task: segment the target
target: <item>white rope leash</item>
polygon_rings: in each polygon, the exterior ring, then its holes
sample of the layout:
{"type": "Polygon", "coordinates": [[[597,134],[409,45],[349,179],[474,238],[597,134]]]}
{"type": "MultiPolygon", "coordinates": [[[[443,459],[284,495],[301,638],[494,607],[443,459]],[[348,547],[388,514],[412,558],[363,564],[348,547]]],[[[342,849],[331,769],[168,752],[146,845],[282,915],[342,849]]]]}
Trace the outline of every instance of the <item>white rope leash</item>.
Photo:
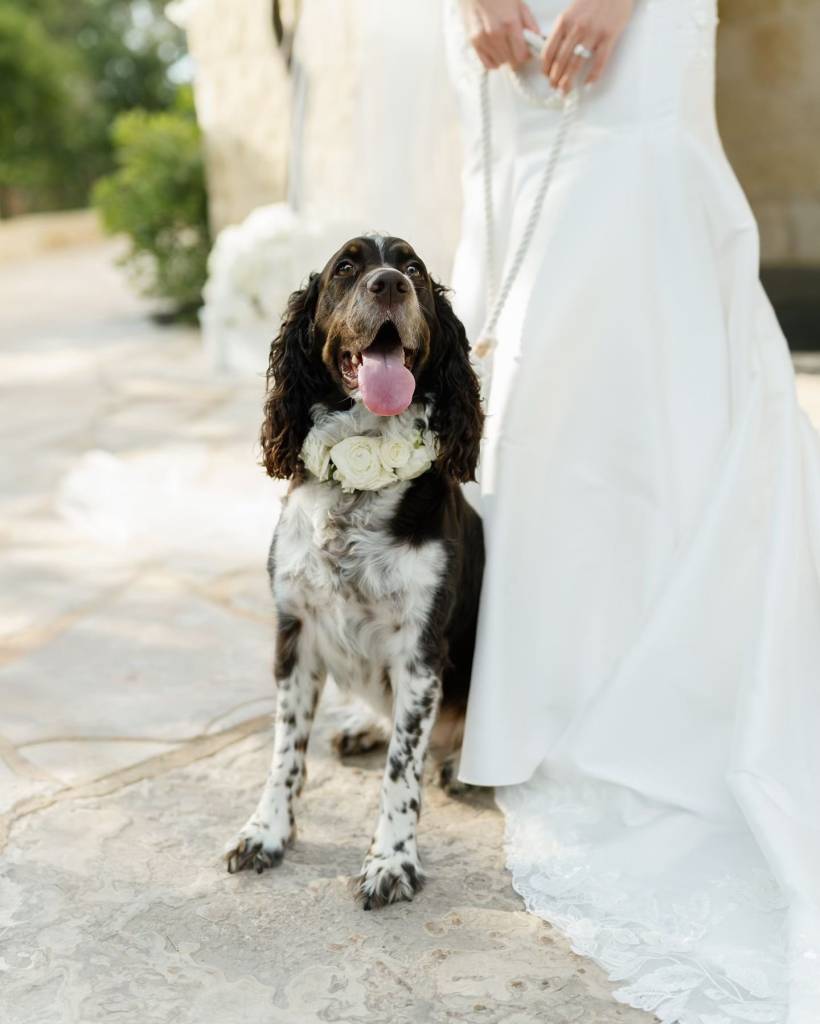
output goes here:
{"type": "MultiPolygon", "coordinates": [[[[492,127],[489,88],[489,72],[483,70],[480,78],[479,91],[481,126],[481,141],[485,226],[485,256],[487,280],[486,319],[473,350],[478,359],[487,359],[496,345],[495,330],[527,253],[540,218],[544,202],[552,181],[571,124],[578,107],[578,91],[574,90],[563,100],[561,117],[525,227],[502,281],[497,284],[492,170],[492,127]]],[[[510,69],[511,80],[518,92],[531,104],[553,108],[556,102],[552,97],[545,99],[532,92],[516,72],[510,69]]]]}

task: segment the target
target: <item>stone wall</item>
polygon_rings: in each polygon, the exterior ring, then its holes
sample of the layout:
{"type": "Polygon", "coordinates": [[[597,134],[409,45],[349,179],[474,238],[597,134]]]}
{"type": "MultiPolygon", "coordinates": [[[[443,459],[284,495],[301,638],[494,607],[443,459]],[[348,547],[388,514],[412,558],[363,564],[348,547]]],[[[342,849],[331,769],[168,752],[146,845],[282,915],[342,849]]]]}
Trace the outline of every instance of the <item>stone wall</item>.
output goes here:
{"type": "Polygon", "coordinates": [[[763,263],[820,264],[820,47],[820,3],[816,0],[719,0],[721,23],[718,46],[718,117],[726,151],[751,202],[760,226],[763,263]]]}
{"type": "MultiPolygon", "coordinates": [[[[183,0],[170,6],[169,15],[186,29],[189,48],[195,63],[195,97],[198,119],[204,132],[211,222],[215,233],[229,224],[237,223],[256,207],[283,197],[286,191],[290,125],[290,80],[274,37],[271,0],[183,0]]],[[[293,4],[283,3],[286,14],[293,4]]]]}
{"type": "MultiPolygon", "coordinates": [[[[718,53],[718,114],[725,147],[760,222],[763,262],[820,265],[820,59],[820,0],[719,0],[721,19],[718,53]]],[[[205,133],[212,222],[216,229],[239,221],[256,206],[283,198],[286,194],[292,85],[273,37],[270,0],[183,0],[184,19],[197,69],[196,94],[198,113],[205,133]]],[[[351,59],[362,43],[361,0],[309,0],[303,4],[304,16],[330,45],[310,47],[303,55],[306,66],[319,61],[324,74],[311,67],[310,125],[303,139],[301,174],[314,196],[322,191],[314,185],[325,174],[333,178],[334,159],[345,173],[351,160],[339,151],[343,140],[353,137],[351,59]]],[[[282,5],[290,19],[296,0],[282,5]]],[[[343,172],[341,181],[356,180],[343,172]]]]}

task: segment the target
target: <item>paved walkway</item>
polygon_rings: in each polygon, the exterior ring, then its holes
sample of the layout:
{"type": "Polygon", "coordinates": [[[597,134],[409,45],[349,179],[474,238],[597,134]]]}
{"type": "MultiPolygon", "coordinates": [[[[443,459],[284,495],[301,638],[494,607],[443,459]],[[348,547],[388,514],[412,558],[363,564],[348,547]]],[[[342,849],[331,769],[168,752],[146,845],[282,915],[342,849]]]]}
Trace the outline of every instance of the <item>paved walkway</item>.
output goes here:
{"type": "MultiPolygon", "coordinates": [[[[254,464],[262,382],[216,379],[205,365],[194,331],[154,327],[112,263],[115,247],[97,245],[0,268],[0,427],[4,453],[0,506],[0,1016],[4,1024],[256,1024],[310,1024],[314,1021],[509,1024],[638,1024],[648,1017],[615,1004],[599,971],[573,955],[552,928],[523,912],[503,869],[501,820],[486,793],[458,803],[429,787],[419,839],[431,882],[414,903],[365,914],[352,903],[346,880],[359,868],[377,806],[381,759],[377,754],[340,765],[328,750],[333,715],[324,709],[311,745],[309,781],[302,802],[299,840],[281,869],[261,875],[227,876],[220,858],[223,845],[252,808],[267,765],[272,637],[263,559],[280,490],[254,464]]],[[[820,414],[820,377],[802,383],[820,414]]]]}
{"type": "Polygon", "coordinates": [[[222,846],[253,808],[267,765],[272,641],[264,562],[279,489],[254,464],[262,382],[216,379],[204,363],[194,331],[154,327],[112,263],[112,245],[69,250],[0,270],[0,425],[4,454],[1,490],[0,693],[0,1019],[5,1024],[240,1024],[503,1022],[610,1024],[647,1019],[614,1003],[599,972],[575,956],[553,929],[523,912],[503,869],[501,820],[487,794],[458,803],[429,788],[419,841],[431,881],[416,902],[365,914],[353,904],[346,881],[360,866],[375,816],[382,760],[377,754],[341,765],[329,752],[330,711],[319,714],[296,846],[277,872],[228,876],[220,859],[222,846]]]}

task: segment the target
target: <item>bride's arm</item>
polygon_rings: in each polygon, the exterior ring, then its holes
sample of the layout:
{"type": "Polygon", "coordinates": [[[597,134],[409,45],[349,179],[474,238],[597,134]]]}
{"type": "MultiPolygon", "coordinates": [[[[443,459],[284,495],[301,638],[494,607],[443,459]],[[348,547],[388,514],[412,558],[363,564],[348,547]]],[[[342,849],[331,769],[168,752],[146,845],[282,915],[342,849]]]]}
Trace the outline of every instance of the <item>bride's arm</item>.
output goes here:
{"type": "Polygon", "coordinates": [[[527,5],[519,0],[463,0],[467,29],[471,43],[485,67],[492,70],[507,62],[514,66],[524,62],[531,56],[523,38],[523,29],[528,28],[539,33],[539,27],[527,5]]]}
{"type": "Polygon", "coordinates": [[[568,92],[585,59],[573,53],[574,48],[579,44],[592,52],[590,71],[586,81],[590,83],[598,80],[605,69],[614,47],[628,22],[633,10],[634,0],[574,0],[557,19],[549,36],[549,42],[542,57],[543,69],[553,86],[568,92]]]}

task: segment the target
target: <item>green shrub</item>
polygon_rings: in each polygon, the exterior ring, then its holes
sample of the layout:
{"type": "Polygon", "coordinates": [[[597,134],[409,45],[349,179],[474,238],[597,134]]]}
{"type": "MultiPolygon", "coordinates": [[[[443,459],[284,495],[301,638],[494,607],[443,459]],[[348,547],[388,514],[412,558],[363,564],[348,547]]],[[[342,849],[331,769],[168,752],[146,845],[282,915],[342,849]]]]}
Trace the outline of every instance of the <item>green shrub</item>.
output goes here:
{"type": "Polygon", "coordinates": [[[184,34],[163,16],[164,0],[0,0],[0,215],[87,205],[92,182],[114,168],[110,129],[116,115],[129,109],[164,110],[172,106],[176,89],[177,63],[184,54],[184,34]]]}
{"type": "Polygon", "coordinates": [[[35,18],[22,10],[6,6],[0,1],[0,79],[3,97],[0,106],[0,214],[9,215],[17,205],[25,208],[29,195],[39,198],[55,193],[59,200],[70,200],[74,163],[73,142],[82,132],[85,112],[84,97],[76,88],[76,62],[70,50],[53,41],[42,29],[35,18]]]}
{"type": "Polygon", "coordinates": [[[92,194],[108,232],[128,234],[132,243],[125,259],[143,292],[170,300],[173,313],[188,316],[200,306],[210,242],[201,140],[188,90],[181,90],[180,100],[173,111],[154,113],[138,110],[120,114],[114,122],[113,137],[117,169],[97,183],[92,194]]]}

